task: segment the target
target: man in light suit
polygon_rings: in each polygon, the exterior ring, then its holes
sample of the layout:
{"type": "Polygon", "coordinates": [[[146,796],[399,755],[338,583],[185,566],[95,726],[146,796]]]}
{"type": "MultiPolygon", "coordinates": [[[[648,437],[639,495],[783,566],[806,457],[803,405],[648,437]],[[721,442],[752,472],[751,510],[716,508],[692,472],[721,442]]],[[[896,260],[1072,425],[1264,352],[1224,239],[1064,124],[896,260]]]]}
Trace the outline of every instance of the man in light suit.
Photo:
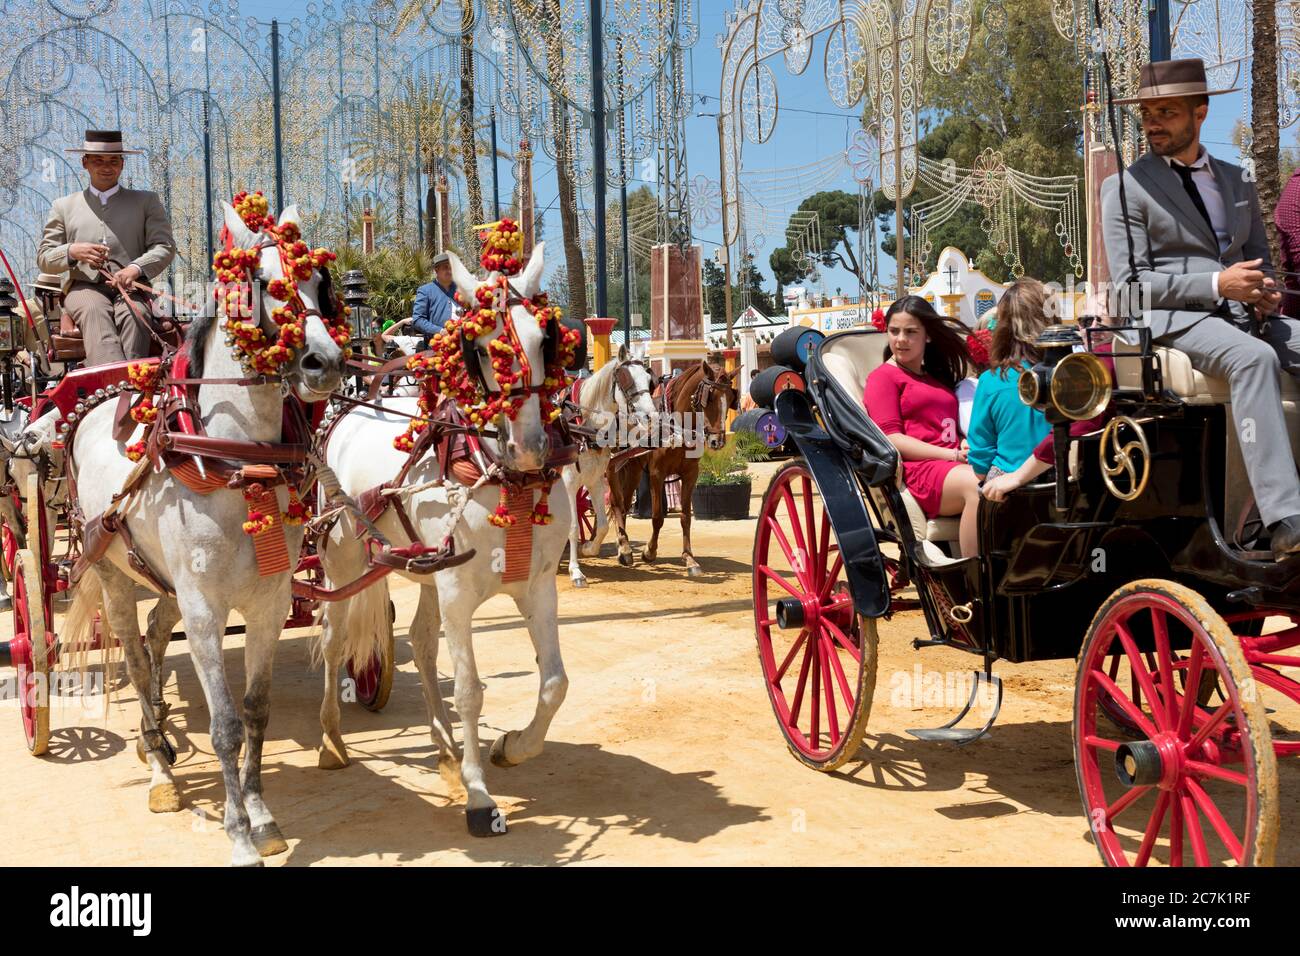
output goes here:
{"type": "Polygon", "coordinates": [[[72,282],[63,305],[82,333],[88,366],[146,357],[149,351],[150,332],[141,321],[150,319],[149,295],[137,287],[157,277],[173,259],[176,250],[168,217],[157,193],[120,187],[125,155],[141,151],[124,149],[120,131],[88,131],[82,148],[68,151],[82,153],[82,164],[91,177],[88,189],[55,200],[37,251],[40,271],[55,274],[72,272],[72,282]]]}
{"type": "Polygon", "coordinates": [[[1101,190],[1103,232],[1112,280],[1118,287],[1134,281],[1142,287],[1143,311],[1133,318],[1150,326],[1154,340],[1185,352],[1197,369],[1229,382],[1234,422],[1260,515],[1268,529],[1275,561],[1300,551],[1300,486],[1281,407],[1279,375],[1284,371],[1300,378],[1300,322],[1268,317],[1277,310],[1281,296],[1271,274],[1270,255],[1255,186],[1241,168],[1210,156],[1200,144],[1199,131],[1208,114],[1209,96],[1232,91],[1209,91],[1201,59],[1154,62],[1142,67],[1138,96],[1117,102],[1138,103],[1150,150],[1125,170],[1122,201],[1118,175],[1107,178],[1101,190]]]}

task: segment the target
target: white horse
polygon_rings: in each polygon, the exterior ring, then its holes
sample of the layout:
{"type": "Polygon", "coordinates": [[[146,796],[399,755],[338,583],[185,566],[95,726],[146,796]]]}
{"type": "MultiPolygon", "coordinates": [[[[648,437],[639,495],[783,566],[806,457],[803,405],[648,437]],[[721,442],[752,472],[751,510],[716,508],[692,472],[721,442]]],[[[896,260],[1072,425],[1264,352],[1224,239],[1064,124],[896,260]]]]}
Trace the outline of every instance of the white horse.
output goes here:
{"type": "MultiPolygon", "coordinates": [[[[438,768],[454,798],[465,792],[467,826],[475,837],[505,833],[506,826],[485,786],[478,731],[484,690],[477,671],[472,640],[472,618],[478,606],[497,593],[509,593],[526,622],[538,661],[540,688],[535,718],[521,731],[511,731],[493,744],[490,759],[499,767],[513,766],[541,752],[547,729],[566,694],[568,683],[561,658],[558,633],[556,571],[570,520],[570,501],[560,480],[553,483],[547,503],[554,521],[532,527],[530,563],[526,578],[511,582],[502,580],[507,531],[489,522],[498,502],[498,487],[487,483],[472,491],[452,478],[436,483],[438,464],[432,451],[410,470],[405,487],[417,490],[402,499],[422,543],[437,548],[453,522],[456,552],[476,550],[473,559],[429,576],[406,575],[421,586],[420,602],[409,631],[430,717],[432,740],[439,749],[438,768]],[[464,748],[459,750],[438,684],[437,660],[440,627],[445,629],[454,668],[456,707],[463,725],[464,748]],[[458,521],[452,516],[455,508],[464,507],[458,521]]],[[[326,605],[321,650],[325,664],[320,767],[333,770],[348,765],[348,755],[340,731],[337,673],[345,658],[362,665],[386,650],[387,584],[381,581],[351,599],[326,605]]],[[[346,493],[352,496],[394,479],[408,456],[392,446],[418,408],[414,397],[383,398],[384,412],[360,407],[346,413],[330,437],[324,456],[346,493]]],[[[527,473],[544,467],[550,450],[536,393],[528,397],[514,419],[496,420],[503,441],[485,436],[484,443],[506,469],[527,473]]],[[[352,520],[344,516],[319,547],[328,582],[335,586],[356,579],[366,570],[365,547],[352,520]]],[[[510,314],[537,386],[544,376],[543,332],[522,305],[513,305],[510,314]]],[[[539,291],[544,247],[539,243],[522,273],[510,282],[517,293],[529,299],[539,291]]],[[[376,523],[394,547],[411,540],[390,508],[376,523]]],[[[479,283],[455,255],[450,258],[457,289],[468,298],[479,283]]],[[[503,333],[500,321],[495,331],[475,339],[481,345],[503,333]]],[[[488,382],[497,388],[490,364],[480,363],[488,382]]]]}
{"type": "Polygon", "coordinates": [[[583,424],[597,430],[597,446],[584,449],[574,464],[566,465],[562,473],[566,491],[574,507],[569,537],[569,573],[574,587],[586,587],[588,582],[580,567],[578,556],[597,557],[609,527],[605,498],[606,473],[615,448],[613,442],[617,439],[616,424],[620,418],[632,428],[649,428],[657,418],[652,397],[653,382],[648,368],[642,363],[628,360],[626,348],[620,347],[618,355],[581,383],[578,402],[583,424]],[[577,497],[581,487],[586,487],[595,515],[595,527],[592,540],[580,545],[581,516],[577,508],[577,497]]]}
{"type": "MultiPolygon", "coordinates": [[[[152,775],[148,804],[154,813],[180,810],[180,796],[168,760],[160,751],[156,732],[162,723],[151,702],[161,700],[161,663],[174,625],[184,619],[188,647],[209,708],[212,746],[220,762],[226,797],[224,827],[233,844],[232,864],[251,865],[288,847],[263,799],[260,771],[275,646],[291,607],[291,571],[260,577],[252,538],[241,529],[249,508],[240,490],[223,488],[197,495],[165,469],[148,475],[139,491],[118,512],[128,526],[136,554],[177,596],[163,596],[150,615],[146,646],[137,639],[136,583],[151,585],[133,567],[120,535],[80,582],[68,622],[68,639],[75,645],[101,604],[112,632],[120,638],[130,677],[141,703],[144,753],[152,775]],[[223,640],[231,611],[244,617],[246,682],[242,722],[224,672],[223,640]],[[237,761],[246,742],[242,770],[237,761]]],[[[239,441],[279,442],[287,387],[305,401],[323,400],[342,380],[345,357],[322,321],[338,307],[323,269],[297,285],[306,311],[305,342],[282,372],[285,384],[199,386],[199,414],[208,436],[239,441]]],[[[81,512],[88,518],[104,513],[135,467],[113,435],[114,401],[90,410],[74,432],[70,462],[81,512]]],[[[226,342],[219,318],[197,318],[188,330],[193,376],[242,380],[246,375],[226,342]]],[[[230,205],[224,204],[225,222],[238,248],[255,248],[265,234],[251,232],[230,205]]],[[[263,247],[257,276],[262,288],[283,274],[277,247],[263,247]]],[[[276,332],[270,311],[278,303],[263,291],[257,316],[273,342],[276,332]]],[[[302,543],[303,528],[286,526],[286,545],[292,570],[302,543]]],[[[299,221],[296,205],[280,215],[279,224],[299,221]]],[[[282,511],[287,503],[286,489],[277,489],[282,511]]],[[[139,441],[142,426],[127,441],[139,441]]]]}

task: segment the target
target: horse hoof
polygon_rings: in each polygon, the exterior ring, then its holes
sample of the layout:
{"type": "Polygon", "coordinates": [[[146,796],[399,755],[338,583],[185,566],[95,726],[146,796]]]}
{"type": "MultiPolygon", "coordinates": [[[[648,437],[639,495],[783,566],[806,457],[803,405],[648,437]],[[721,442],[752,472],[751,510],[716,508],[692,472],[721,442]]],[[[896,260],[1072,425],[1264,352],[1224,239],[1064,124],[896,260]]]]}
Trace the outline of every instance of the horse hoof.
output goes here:
{"type": "Polygon", "coordinates": [[[618,561],[620,565],[627,567],[632,567],[634,563],[634,556],[630,553],[620,553],[618,556],[618,561]]]}
{"type": "Polygon", "coordinates": [[[586,577],[580,578],[572,578],[571,583],[574,588],[585,588],[589,585],[586,577]]]}
{"type": "Polygon", "coordinates": [[[330,740],[323,743],[318,758],[318,769],[333,770],[342,769],[348,766],[350,762],[345,749],[337,748],[330,740]]]}
{"type": "Polygon", "coordinates": [[[265,867],[265,865],[260,856],[257,855],[255,850],[251,855],[246,852],[242,855],[237,851],[232,857],[231,866],[237,868],[265,867]]]}
{"type": "Polygon", "coordinates": [[[703,573],[703,569],[697,565],[692,565],[687,568],[688,577],[700,577],[703,573]]]}
{"type": "Polygon", "coordinates": [[[288,845],[277,825],[273,822],[252,828],[251,839],[260,857],[267,857],[276,855],[287,851],[288,845]]]}
{"type": "Polygon", "coordinates": [[[506,818],[496,806],[479,808],[471,808],[466,810],[466,816],[468,831],[471,836],[483,838],[503,835],[507,833],[506,818]]]}
{"type": "Polygon", "coordinates": [[[657,555],[652,552],[644,552],[642,558],[644,563],[654,563],[656,559],[657,555]]]}
{"type": "Polygon", "coordinates": [[[518,766],[518,764],[509,760],[506,754],[506,742],[513,732],[509,732],[495,740],[490,749],[489,758],[491,763],[495,766],[501,768],[509,768],[518,766]]]}
{"type": "Polygon", "coordinates": [[[173,813],[181,810],[181,802],[178,789],[174,783],[168,782],[151,787],[149,794],[149,810],[154,813],[173,813]]]}

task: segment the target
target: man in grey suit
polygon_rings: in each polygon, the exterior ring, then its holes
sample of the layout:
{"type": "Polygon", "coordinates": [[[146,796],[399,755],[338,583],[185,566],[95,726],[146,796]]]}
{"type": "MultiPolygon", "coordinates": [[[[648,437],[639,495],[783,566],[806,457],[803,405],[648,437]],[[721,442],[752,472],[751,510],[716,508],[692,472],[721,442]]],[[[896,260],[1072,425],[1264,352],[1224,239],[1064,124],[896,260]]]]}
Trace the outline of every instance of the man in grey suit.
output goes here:
{"type": "Polygon", "coordinates": [[[68,151],[82,153],[82,164],[91,177],[88,189],[55,200],[38,249],[38,264],[42,272],[54,274],[72,272],[72,282],[63,305],[82,333],[88,366],[148,356],[151,333],[145,326],[151,314],[148,293],[139,288],[158,276],[172,260],[176,252],[168,217],[157,193],[120,187],[125,155],[140,151],[123,149],[120,131],[87,131],[83,148],[68,151]]]}
{"type": "Polygon", "coordinates": [[[1300,551],[1300,486],[1281,407],[1279,376],[1283,370],[1300,378],[1300,323],[1270,316],[1282,299],[1271,273],[1270,255],[1254,182],[1239,167],[1210,156],[1200,144],[1199,133],[1209,111],[1209,96],[1231,91],[1209,91],[1201,59],[1150,63],[1142,68],[1138,96],[1117,102],[1138,103],[1150,150],[1125,170],[1122,199],[1117,175],[1106,179],[1101,192],[1103,230],[1112,281],[1117,287],[1136,282],[1141,289],[1141,310],[1133,320],[1150,326],[1154,340],[1185,352],[1197,369],[1228,381],[1243,458],[1262,520],[1268,529],[1275,561],[1300,551]]]}

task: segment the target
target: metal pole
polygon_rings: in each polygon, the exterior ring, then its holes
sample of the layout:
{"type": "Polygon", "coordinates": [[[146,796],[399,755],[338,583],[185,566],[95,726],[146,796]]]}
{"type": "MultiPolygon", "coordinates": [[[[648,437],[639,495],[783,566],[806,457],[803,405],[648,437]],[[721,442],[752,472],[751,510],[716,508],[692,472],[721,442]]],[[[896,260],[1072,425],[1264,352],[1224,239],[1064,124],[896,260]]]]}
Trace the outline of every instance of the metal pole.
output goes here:
{"type": "Polygon", "coordinates": [[[632,346],[631,331],[631,295],[632,273],[630,258],[630,238],[628,232],[625,110],[624,69],[622,37],[617,39],[617,60],[619,100],[618,138],[620,187],[623,287],[623,314],[624,342],[630,355],[632,346]]]}
{"type": "Polygon", "coordinates": [[[214,233],[212,207],[212,167],[210,121],[210,61],[207,44],[208,40],[205,29],[204,36],[205,83],[203,103],[203,138],[205,201],[205,219],[207,263],[211,263],[214,257],[214,233]]]}
{"type": "Polygon", "coordinates": [[[278,20],[273,19],[271,25],[272,83],[274,148],[275,198],[275,208],[277,212],[284,209],[281,103],[280,68],[280,44],[278,20]]]}
{"type": "Polygon", "coordinates": [[[1147,0],[1148,8],[1150,55],[1151,62],[1168,60],[1172,58],[1171,26],[1169,0],[1147,0]]]}
{"type": "Polygon", "coordinates": [[[901,39],[898,34],[901,26],[897,10],[895,10],[894,70],[894,144],[895,173],[896,277],[897,295],[900,299],[905,294],[904,275],[903,202],[901,153],[902,149],[901,98],[901,39]]]}
{"type": "Polygon", "coordinates": [[[730,243],[728,238],[729,224],[726,168],[726,157],[724,152],[723,119],[723,111],[728,106],[723,102],[717,118],[718,138],[720,149],[720,176],[723,237],[722,250],[723,254],[724,296],[726,326],[730,333],[732,325],[732,312],[730,270],[730,243]]]}
{"type": "Polygon", "coordinates": [[[492,179],[494,220],[499,221],[501,217],[499,197],[497,126],[495,107],[490,108],[491,134],[492,166],[492,179]]]}
{"type": "Polygon", "coordinates": [[[604,317],[608,315],[606,262],[606,122],[604,96],[602,6],[601,0],[589,0],[589,17],[591,26],[592,87],[595,229],[596,260],[595,267],[595,316],[604,317]]]}

